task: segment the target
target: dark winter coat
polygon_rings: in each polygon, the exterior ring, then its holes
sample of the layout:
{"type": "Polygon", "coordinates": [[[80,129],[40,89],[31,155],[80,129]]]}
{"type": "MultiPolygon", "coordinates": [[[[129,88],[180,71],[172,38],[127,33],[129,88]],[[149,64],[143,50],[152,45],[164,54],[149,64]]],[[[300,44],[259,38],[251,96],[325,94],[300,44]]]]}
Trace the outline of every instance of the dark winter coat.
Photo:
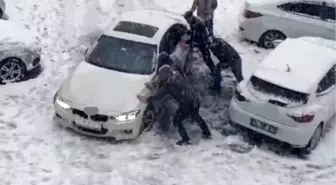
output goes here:
{"type": "Polygon", "coordinates": [[[207,21],[211,19],[213,19],[214,15],[214,10],[218,7],[218,3],[217,0],[194,0],[191,10],[193,13],[197,8],[197,16],[201,18],[202,20],[207,21]]]}
{"type": "Polygon", "coordinates": [[[178,58],[174,56],[167,54],[169,53],[163,52],[161,53],[160,53],[158,57],[157,72],[158,72],[161,67],[165,65],[167,65],[171,66],[174,70],[178,71],[181,75],[184,75],[184,66],[180,66],[182,65],[177,60],[178,58]]]}
{"type": "Polygon", "coordinates": [[[147,100],[150,102],[159,100],[163,98],[168,95],[169,95],[175,99],[179,105],[180,108],[186,107],[187,108],[199,104],[199,98],[197,94],[194,89],[192,89],[190,85],[187,82],[185,78],[181,76],[178,72],[174,72],[172,76],[164,83],[162,85],[153,96],[152,96],[147,100]]]}
{"type": "Polygon", "coordinates": [[[232,46],[222,39],[220,38],[214,38],[211,47],[211,52],[217,57],[219,61],[225,65],[231,65],[231,62],[242,58],[240,56],[239,54],[232,46]]]}
{"type": "Polygon", "coordinates": [[[191,25],[190,26],[191,30],[190,31],[191,37],[190,41],[189,41],[192,46],[194,46],[198,47],[198,45],[203,44],[208,45],[210,40],[209,35],[209,33],[204,23],[199,18],[195,17],[195,22],[191,25]]]}

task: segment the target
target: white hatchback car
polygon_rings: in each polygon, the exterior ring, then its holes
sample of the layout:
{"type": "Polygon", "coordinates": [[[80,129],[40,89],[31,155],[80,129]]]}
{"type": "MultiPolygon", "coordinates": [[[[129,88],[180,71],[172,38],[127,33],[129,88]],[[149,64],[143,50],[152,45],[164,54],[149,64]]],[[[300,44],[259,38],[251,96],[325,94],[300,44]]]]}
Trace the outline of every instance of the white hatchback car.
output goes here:
{"type": "Polygon", "coordinates": [[[335,23],[335,0],[267,0],[263,1],[257,0],[246,0],[244,10],[240,18],[239,24],[240,34],[246,39],[257,43],[264,48],[273,48],[272,41],[277,40],[283,40],[288,37],[291,38],[295,38],[305,36],[320,37],[328,39],[335,40],[335,32],[336,28],[335,23]]]}
{"type": "Polygon", "coordinates": [[[231,101],[229,109],[229,118],[231,122],[276,139],[289,144],[295,148],[299,148],[308,153],[315,148],[326,125],[335,112],[335,63],[336,59],[335,54],[335,41],[318,38],[303,37],[294,39],[288,38],[277,46],[264,60],[257,68],[253,74],[238,84],[235,94],[231,101]]]}
{"type": "Polygon", "coordinates": [[[156,71],[156,58],[159,52],[165,51],[171,53],[188,27],[182,16],[175,15],[152,10],[141,10],[124,13],[120,16],[118,20],[105,31],[87,52],[86,57],[86,61],[80,63],[69,77],[65,81],[55,96],[54,103],[56,121],[62,125],[73,129],[84,134],[100,137],[110,137],[116,140],[132,139],[137,137],[141,132],[151,126],[154,120],[153,113],[145,104],[140,102],[137,98],[138,93],[143,94],[147,92],[144,84],[152,79],[156,71]]]}

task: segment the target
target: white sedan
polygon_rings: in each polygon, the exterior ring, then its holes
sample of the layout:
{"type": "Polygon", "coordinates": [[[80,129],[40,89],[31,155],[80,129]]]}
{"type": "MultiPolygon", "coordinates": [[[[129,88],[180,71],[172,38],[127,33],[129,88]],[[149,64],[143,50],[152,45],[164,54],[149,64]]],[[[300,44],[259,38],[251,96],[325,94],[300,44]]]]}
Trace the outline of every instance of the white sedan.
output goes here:
{"type": "Polygon", "coordinates": [[[336,49],[334,41],[318,38],[303,37],[294,39],[289,38],[279,44],[259,66],[254,73],[239,84],[229,107],[229,116],[231,123],[237,124],[262,134],[289,144],[296,148],[300,148],[303,152],[308,153],[316,147],[323,131],[330,122],[331,117],[335,114],[335,63],[336,59],[334,54],[336,49]]]}
{"type": "Polygon", "coordinates": [[[22,26],[10,21],[0,20],[0,25],[1,29],[0,36],[0,84],[10,83],[17,82],[28,79],[28,78],[37,76],[41,72],[42,68],[40,61],[41,50],[37,36],[31,31],[27,29],[22,26]]]}
{"type": "Polygon", "coordinates": [[[181,16],[156,11],[142,10],[129,12],[122,14],[116,22],[110,26],[86,52],[86,60],[80,63],[71,75],[66,79],[57,93],[54,100],[55,114],[55,120],[62,125],[84,134],[100,137],[110,137],[116,140],[132,139],[137,137],[141,132],[151,127],[154,121],[154,115],[152,111],[148,109],[146,104],[140,102],[137,98],[138,93],[146,94],[147,92],[144,84],[152,79],[156,71],[156,58],[159,52],[165,51],[171,53],[187,28],[187,24],[181,16]]]}
{"type": "Polygon", "coordinates": [[[267,0],[263,1],[257,0],[246,0],[244,10],[240,18],[239,26],[240,32],[243,38],[257,43],[264,48],[273,48],[272,42],[275,40],[283,40],[288,37],[291,38],[306,36],[320,37],[328,39],[335,40],[335,0],[300,0],[296,1],[286,0],[267,0]]]}

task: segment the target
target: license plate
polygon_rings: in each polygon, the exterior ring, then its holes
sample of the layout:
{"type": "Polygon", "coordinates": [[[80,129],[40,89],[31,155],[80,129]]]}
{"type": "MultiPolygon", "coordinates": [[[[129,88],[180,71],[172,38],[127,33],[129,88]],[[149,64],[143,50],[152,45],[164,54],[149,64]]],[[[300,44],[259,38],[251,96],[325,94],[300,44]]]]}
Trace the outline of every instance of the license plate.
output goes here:
{"type": "Polygon", "coordinates": [[[251,119],[250,125],[252,126],[268,132],[272,134],[276,134],[278,130],[278,128],[274,126],[268,124],[260,121],[259,120],[251,119]]]}
{"type": "Polygon", "coordinates": [[[90,129],[97,130],[101,130],[102,126],[100,123],[98,123],[88,120],[89,119],[76,118],[75,121],[76,125],[82,127],[84,127],[90,129]]]}

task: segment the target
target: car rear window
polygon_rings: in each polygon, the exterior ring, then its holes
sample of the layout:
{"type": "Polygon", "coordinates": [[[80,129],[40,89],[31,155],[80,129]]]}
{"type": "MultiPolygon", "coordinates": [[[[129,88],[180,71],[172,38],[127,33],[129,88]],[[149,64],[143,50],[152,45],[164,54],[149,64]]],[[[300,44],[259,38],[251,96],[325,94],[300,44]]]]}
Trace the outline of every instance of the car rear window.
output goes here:
{"type": "Polygon", "coordinates": [[[252,76],[251,80],[250,80],[252,85],[254,89],[263,93],[268,94],[275,96],[281,97],[293,102],[304,103],[304,104],[307,103],[309,94],[298,92],[285,88],[279,86],[266,81],[259,78],[255,76],[252,76]]]}
{"type": "Polygon", "coordinates": [[[155,35],[159,28],[157,27],[152,26],[144,24],[137,23],[125,21],[121,21],[115,26],[114,31],[130,33],[130,34],[134,34],[146,37],[151,38],[155,35]]]}

